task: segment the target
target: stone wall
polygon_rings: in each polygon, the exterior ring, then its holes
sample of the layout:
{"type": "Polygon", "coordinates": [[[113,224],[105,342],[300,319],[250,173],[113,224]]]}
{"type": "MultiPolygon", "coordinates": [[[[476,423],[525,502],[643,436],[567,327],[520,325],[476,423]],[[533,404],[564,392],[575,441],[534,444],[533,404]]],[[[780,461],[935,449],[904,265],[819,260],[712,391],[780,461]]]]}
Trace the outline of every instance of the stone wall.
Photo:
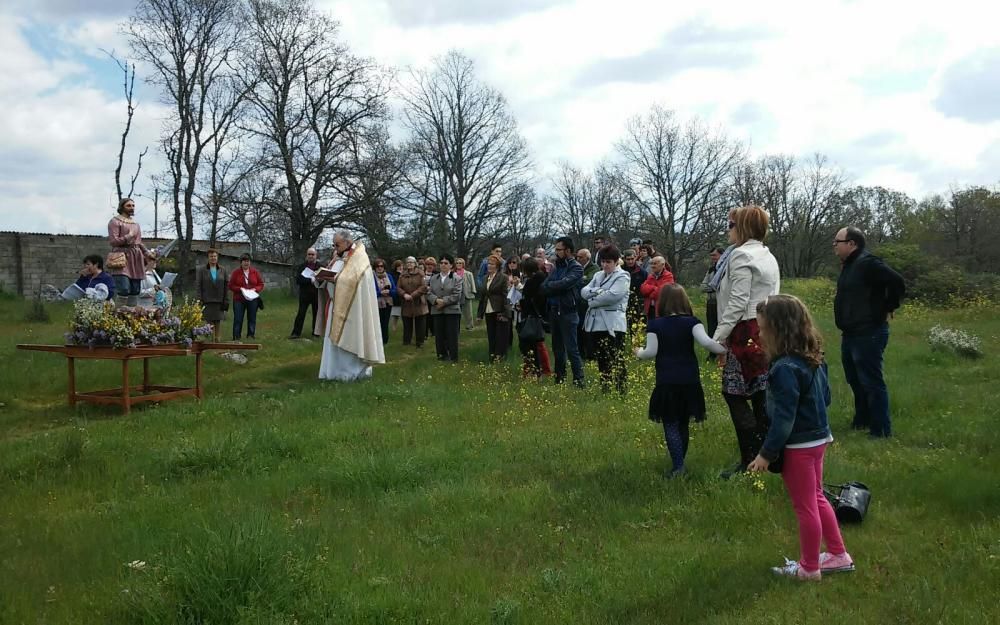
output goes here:
{"type": "MultiPolygon", "coordinates": [[[[62,289],[78,277],[82,258],[93,253],[105,257],[109,250],[106,237],[94,235],[75,235],[13,232],[0,232],[0,289],[26,296],[36,294],[41,284],[50,284],[62,289]]],[[[280,288],[291,289],[294,267],[288,264],[255,261],[254,265],[262,274],[269,289],[280,288]]],[[[225,242],[216,245],[220,252],[220,264],[229,272],[239,266],[239,256],[250,248],[248,244],[240,242],[225,242]]],[[[205,251],[208,247],[207,241],[192,241],[192,247],[196,253],[196,266],[204,266],[207,262],[205,251]]],[[[153,248],[168,244],[172,239],[143,239],[146,248],[153,248]]]]}

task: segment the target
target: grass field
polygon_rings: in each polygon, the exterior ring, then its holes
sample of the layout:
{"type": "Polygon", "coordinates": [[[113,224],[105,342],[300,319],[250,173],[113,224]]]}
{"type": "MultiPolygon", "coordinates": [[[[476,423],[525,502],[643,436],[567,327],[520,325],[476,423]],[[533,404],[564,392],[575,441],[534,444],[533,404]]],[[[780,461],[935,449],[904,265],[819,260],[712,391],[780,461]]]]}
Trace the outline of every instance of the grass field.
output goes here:
{"type": "MultiPolygon", "coordinates": [[[[874,493],[865,524],[843,530],[859,570],[811,585],[773,577],[767,568],[798,554],[794,515],[777,476],[721,481],[715,475],[737,455],[715,368],[702,367],[710,418],[693,427],[688,480],[666,481],[662,431],[644,415],[653,373],[647,363],[633,365],[634,380],[627,398],[519,381],[515,356],[504,366],[486,367],[485,331],[463,332],[458,366],[436,363],[432,346],[403,349],[397,332],[373,380],[353,385],[318,383],[319,342],[285,340],[295,308],[291,300],[271,296],[257,328],[263,346],[242,368],[213,355],[206,358],[207,399],[142,407],[126,417],[111,408],[65,406],[65,359],[53,354],[14,351],[16,342],[60,342],[68,310],[53,306],[49,324],[23,324],[28,303],[6,296],[0,304],[0,623],[93,624],[102,623],[594,623],[1000,623],[1000,363],[996,355],[1000,308],[985,306],[945,311],[907,305],[894,320],[886,364],[896,438],[878,443],[849,430],[851,395],[843,380],[827,281],[792,281],[785,288],[809,301],[826,334],[834,399],[830,420],[837,440],[827,453],[827,481],[865,481],[874,493]],[[986,356],[975,361],[928,349],[925,335],[938,322],[982,336],[986,356]]],[[[112,363],[86,362],[78,365],[79,389],[118,386],[118,370],[112,363]]],[[[162,359],[153,365],[157,382],[190,382],[192,366],[183,359],[162,359]]]]}

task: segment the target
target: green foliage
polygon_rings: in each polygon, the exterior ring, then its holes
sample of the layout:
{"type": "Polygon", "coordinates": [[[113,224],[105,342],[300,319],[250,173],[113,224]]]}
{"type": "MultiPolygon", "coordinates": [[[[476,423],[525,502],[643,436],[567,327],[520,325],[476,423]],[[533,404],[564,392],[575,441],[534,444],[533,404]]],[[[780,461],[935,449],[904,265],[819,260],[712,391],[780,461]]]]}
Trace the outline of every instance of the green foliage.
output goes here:
{"type": "Polygon", "coordinates": [[[959,306],[982,298],[1000,302],[1000,277],[993,274],[975,274],[967,273],[957,266],[940,259],[928,255],[915,244],[891,243],[880,246],[875,252],[904,277],[907,285],[908,297],[936,305],[946,305],[959,306]]]}
{"type": "Polygon", "coordinates": [[[281,528],[265,515],[253,514],[247,518],[233,519],[220,529],[204,526],[172,543],[159,555],[163,562],[134,561],[127,565],[123,580],[122,617],[125,622],[144,625],[195,624],[237,625],[256,622],[267,623],[277,622],[293,613],[310,588],[308,558],[281,528]]]}
{"type": "Polygon", "coordinates": [[[51,320],[49,313],[40,297],[34,297],[31,302],[31,306],[24,317],[24,321],[31,323],[47,323],[51,320]]]}

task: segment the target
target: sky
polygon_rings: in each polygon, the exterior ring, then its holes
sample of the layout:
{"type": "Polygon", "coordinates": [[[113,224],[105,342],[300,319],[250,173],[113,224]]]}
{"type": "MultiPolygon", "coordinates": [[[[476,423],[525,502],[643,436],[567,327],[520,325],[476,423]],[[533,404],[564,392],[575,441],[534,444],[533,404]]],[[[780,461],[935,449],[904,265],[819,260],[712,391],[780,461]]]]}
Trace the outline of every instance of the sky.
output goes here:
{"type": "MultiPolygon", "coordinates": [[[[399,69],[400,77],[454,48],[474,59],[479,78],[504,93],[528,143],[540,187],[562,161],[587,168],[611,156],[629,118],[658,104],[675,111],[681,120],[697,118],[748,144],[751,154],[825,155],[855,183],[887,186],[919,198],[965,184],[1000,184],[1000,3],[958,0],[942,3],[851,0],[687,3],[644,0],[317,0],[316,5],[341,23],[340,37],[355,53],[399,69]]],[[[127,57],[130,50],[118,27],[134,8],[134,0],[0,0],[0,230],[101,234],[115,206],[114,170],[125,114],[121,71],[105,52],[127,57]]],[[[151,148],[137,184],[137,217],[147,233],[153,228],[151,175],[163,170],[157,142],[167,107],[140,67],[136,90],[137,107],[125,167],[131,172],[138,150],[151,148]]]]}

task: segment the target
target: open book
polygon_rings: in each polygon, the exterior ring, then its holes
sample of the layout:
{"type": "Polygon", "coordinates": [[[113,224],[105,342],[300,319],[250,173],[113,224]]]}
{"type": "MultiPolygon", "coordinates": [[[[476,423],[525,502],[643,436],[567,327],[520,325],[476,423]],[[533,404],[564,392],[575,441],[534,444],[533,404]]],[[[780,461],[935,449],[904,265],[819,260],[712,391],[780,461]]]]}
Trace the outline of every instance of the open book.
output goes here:
{"type": "Polygon", "coordinates": [[[321,268],[315,272],[315,278],[320,280],[331,279],[338,274],[343,267],[343,263],[341,261],[337,261],[332,268],[321,268]]]}
{"type": "Polygon", "coordinates": [[[86,291],[76,284],[74,283],[67,287],[61,294],[62,299],[73,301],[82,298],[86,296],[86,291]]]}

